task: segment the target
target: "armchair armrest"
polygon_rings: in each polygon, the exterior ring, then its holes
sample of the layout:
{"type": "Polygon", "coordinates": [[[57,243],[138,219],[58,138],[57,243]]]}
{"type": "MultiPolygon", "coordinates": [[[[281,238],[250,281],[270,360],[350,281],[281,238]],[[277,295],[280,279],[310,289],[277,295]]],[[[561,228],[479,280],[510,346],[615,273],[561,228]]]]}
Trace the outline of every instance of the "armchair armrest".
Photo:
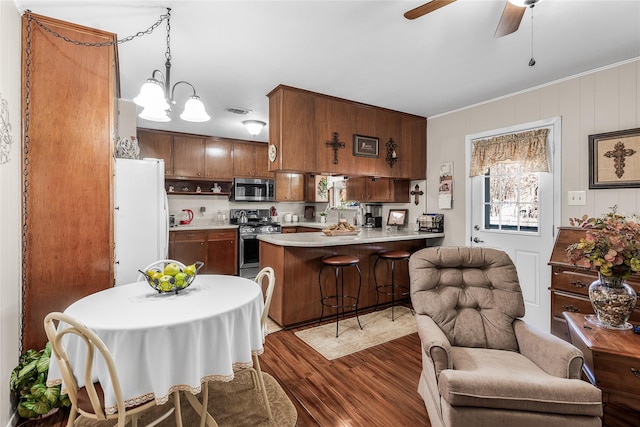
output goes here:
{"type": "Polygon", "coordinates": [[[513,324],[516,338],[518,343],[520,353],[532,361],[539,367],[549,374],[560,378],[577,379],[581,379],[581,369],[584,361],[583,354],[580,350],[571,344],[549,333],[544,332],[517,318],[513,324]]]}
{"type": "Polygon", "coordinates": [[[442,370],[452,368],[453,366],[451,352],[451,345],[446,336],[433,320],[429,316],[416,313],[415,317],[416,319],[418,333],[425,353],[431,360],[434,366],[435,373],[437,378],[442,370]]]}

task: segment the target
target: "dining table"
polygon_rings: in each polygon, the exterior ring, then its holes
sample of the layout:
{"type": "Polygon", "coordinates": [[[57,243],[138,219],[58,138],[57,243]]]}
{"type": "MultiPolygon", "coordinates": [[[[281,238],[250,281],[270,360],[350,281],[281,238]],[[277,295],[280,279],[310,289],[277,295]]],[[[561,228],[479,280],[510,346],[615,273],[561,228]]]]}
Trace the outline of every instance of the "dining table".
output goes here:
{"type": "MultiPolygon", "coordinates": [[[[103,341],[113,357],[127,408],[155,399],[158,406],[166,403],[175,390],[184,391],[191,404],[200,412],[202,408],[195,395],[201,392],[201,385],[209,381],[232,381],[235,370],[252,366],[252,354],[262,354],[265,332],[260,321],[264,305],[262,289],[255,281],[237,276],[219,275],[197,275],[190,286],[177,292],[160,293],[143,281],[117,286],[86,296],[67,307],[63,312],[73,317],[95,332],[103,341]]],[[[105,408],[107,413],[116,413],[116,402],[106,365],[97,355],[94,361],[95,380],[101,383],[105,392],[105,408]]],[[[77,337],[67,336],[66,348],[80,387],[84,387],[81,374],[84,370],[85,348],[77,337]]],[[[66,392],[57,363],[52,363],[49,368],[47,384],[62,384],[62,393],[66,392]]],[[[216,426],[213,418],[207,413],[207,424],[216,426]]]]}

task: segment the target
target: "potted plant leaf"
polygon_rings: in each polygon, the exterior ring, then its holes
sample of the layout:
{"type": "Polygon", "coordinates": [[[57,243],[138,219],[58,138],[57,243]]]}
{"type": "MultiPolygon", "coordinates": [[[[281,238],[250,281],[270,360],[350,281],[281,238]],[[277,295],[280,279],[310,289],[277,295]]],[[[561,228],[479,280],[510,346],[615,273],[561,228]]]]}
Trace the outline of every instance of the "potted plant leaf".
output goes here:
{"type": "Polygon", "coordinates": [[[26,419],[43,417],[59,407],[69,407],[71,403],[67,394],[61,395],[61,385],[48,387],[46,383],[51,353],[51,347],[48,341],[45,348],[39,351],[30,349],[20,357],[19,363],[12,371],[10,377],[10,390],[16,393],[18,398],[18,412],[19,416],[26,419]]]}

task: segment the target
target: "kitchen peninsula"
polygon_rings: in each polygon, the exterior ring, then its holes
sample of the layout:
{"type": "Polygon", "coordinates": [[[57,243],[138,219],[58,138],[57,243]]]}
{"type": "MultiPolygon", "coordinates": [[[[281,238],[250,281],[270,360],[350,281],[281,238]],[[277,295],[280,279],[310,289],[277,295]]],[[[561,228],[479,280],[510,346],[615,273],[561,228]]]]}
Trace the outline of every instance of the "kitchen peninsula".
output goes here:
{"type": "MultiPolygon", "coordinates": [[[[360,259],[359,265],[362,273],[362,288],[360,293],[359,310],[376,306],[376,295],[373,268],[378,252],[384,250],[405,250],[414,252],[425,247],[439,244],[445,233],[433,233],[404,230],[390,231],[383,229],[362,229],[357,235],[339,236],[328,236],[320,231],[314,232],[260,235],[260,268],[270,266],[275,270],[276,284],[270,310],[270,317],[284,327],[320,319],[321,309],[318,276],[322,266],[321,259],[324,255],[337,254],[346,254],[356,256],[360,259]]],[[[354,292],[358,286],[357,273],[348,268],[345,272],[345,292],[354,292]]],[[[406,263],[397,263],[396,268],[396,281],[408,283],[408,273],[406,263]]],[[[386,263],[379,263],[377,269],[378,278],[385,281],[390,275],[390,270],[386,263]]],[[[322,275],[322,281],[335,281],[332,270],[326,269],[322,275]]],[[[392,298],[380,295],[380,305],[390,302],[392,298]]],[[[332,314],[325,309],[325,316],[332,314]]]]}

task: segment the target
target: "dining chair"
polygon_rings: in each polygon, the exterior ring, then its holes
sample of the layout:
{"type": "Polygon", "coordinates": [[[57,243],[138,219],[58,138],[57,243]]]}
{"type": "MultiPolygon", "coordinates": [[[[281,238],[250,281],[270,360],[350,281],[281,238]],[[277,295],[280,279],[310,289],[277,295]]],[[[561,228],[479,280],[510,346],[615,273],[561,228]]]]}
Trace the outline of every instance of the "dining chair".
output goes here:
{"type": "MultiPolygon", "coordinates": [[[[264,301],[264,306],[261,317],[261,330],[265,331],[267,319],[275,285],[275,274],[273,268],[269,267],[264,267],[256,276],[254,280],[262,289],[264,301]],[[265,286],[265,279],[266,281],[266,289],[265,286]]],[[[260,365],[258,354],[254,352],[252,355],[253,366],[248,368],[242,368],[235,371],[236,374],[247,370],[251,372],[254,385],[261,393],[268,417],[271,421],[273,417],[268,398],[260,365]]],[[[200,426],[204,427],[207,419],[208,385],[205,383],[202,393],[203,409],[201,413],[201,422],[200,426]]]]}
{"type": "MultiPolygon", "coordinates": [[[[71,316],[58,312],[51,312],[44,318],[44,326],[46,334],[51,344],[53,354],[59,366],[71,403],[71,409],[67,424],[70,427],[83,417],[99,421],[110,420],[117,420],[116,427],[124,427],[130,420],[133,427],[138,427],[138,418],[146,411],[156,406],[155,399],[127,408],[124,401],[117,370],[110,351],[96,333],[71,316]],[[80,387],[74,371],[73,362],[69,359],[65,346],[66,340],[62,339],[68,335],[74,335],[83,342],[86,347],[86,355],[82,379],[85,385],[80,387]],[[101,357],[108,371],[116,399],[116,412],[107,414],[104,402],[104,390],[100,382],[94,382],[94,363],[97,356],[101,357]]],[[[145,426],[150,427],[155,426],[175,412],[176,427],[182,427],[182,420],[180,406],[180,399],[178,391],[173,391],[174,406],[145,426]]]]}

